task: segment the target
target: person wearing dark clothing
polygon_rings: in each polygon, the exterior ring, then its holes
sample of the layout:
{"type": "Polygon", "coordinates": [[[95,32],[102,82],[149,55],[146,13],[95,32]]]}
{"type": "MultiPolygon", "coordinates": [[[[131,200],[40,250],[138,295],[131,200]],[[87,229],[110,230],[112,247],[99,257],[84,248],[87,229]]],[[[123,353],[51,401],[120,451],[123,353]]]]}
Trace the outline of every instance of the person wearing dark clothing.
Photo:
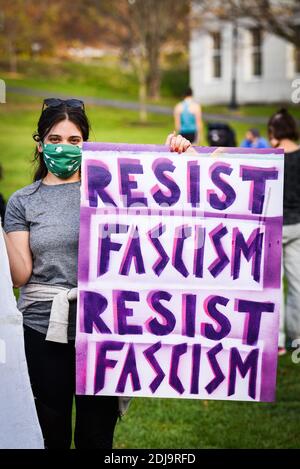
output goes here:
{"type": "Polygon", "coordinates": [[[287,292],[286,301],[283,300],[281,309],[280,320],[279,343],[279,354],[285,354],[286,331],[290,340],[300,339],[300,148],[298,144],[299,135],[296,122],[292,116],[286,109],[281,109],[270,118],[268,125],[268,129],[269,139],[272,147],[280,147],[284,149],[285,156],[284,171],[283,221],[283,259],[282,263],[283,273],[287,282],[287,292]]]}
{"type": "MultiPolygon", "coordinates": [[[[4,218],[6,207],[6,203],[4,198],[2,194],[0,192],[0,216],[2,227],[4,224],[4,218]]],[[[0,166],[0,180],[2,179],[3,175],[3,173],[1,165],[0,166]]]]}
{"type": "Polygon", "coordinates": [[[184,95],[184,99],[175,106],[174,111],[174,115],[175,129],[181,135],[192,143],[196,143],[200,144],[203,138],[203,131],[202,114],[201,107],[193,98],[193,90],[189,87],[186,91],[184,95]]]}
{"type": "Polygon", "coordinates": [[[260,133],[258,129],[254,128],[250,129],[246,132],[246,138],[242,141],[240,146],[246,148],[269,148],[270,145],[268,143],[266,139],[260,136],[260,133]]]}
{"type": "Polygon", "coordinates": [[[4,223],[4,217],[5,213],[6,205],[5,201],[1,193],[0,194],[0,215],[2,226],[4,223]]]}

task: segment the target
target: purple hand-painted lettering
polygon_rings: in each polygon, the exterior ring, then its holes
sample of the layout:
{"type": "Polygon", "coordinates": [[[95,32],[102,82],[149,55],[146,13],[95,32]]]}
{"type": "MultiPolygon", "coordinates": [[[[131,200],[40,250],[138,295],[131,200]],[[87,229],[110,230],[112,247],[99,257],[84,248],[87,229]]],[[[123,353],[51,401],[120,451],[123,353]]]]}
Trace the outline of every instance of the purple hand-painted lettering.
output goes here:
{"type": "Polygon", "coordinates": [[[183,344],[178,344],[173,346],[172,351],[171,363],[170,367],[169,382],[170,386],[176,390],[180,395],[184,392],[184,388],[180,379],[178,375],[178,373],[180,358],[183,355],[187,352],[187,343],[181,343],[183,344]]]}
{"type": "Polygon", "coordinates": [[[248,263],[252,257],[252,275],[254,280],[259,283],[260,277],[262,254],[263,240],[264,234],[260,232],[260,228],[255,229],[250,236],[246,242],[243,235],[237,227],[233,231],[233,241],[234,251],[232,267],[232,275],[234,280],[238,278],[240,273],[241,259],[241,253],[243,253],[248,263]]]}
{"type": "Polygon", "coordinates": [[[213,379],[205,388],[208,393],[211,394],[215,391],[220,384],[224,381],[225,377],[225,376],[220,367],[216,358],[217,354],[221,352],[223,349],[222,343],[219,343],[207,352],[208,360],[209,358],[210,365],[214,374],[215,375],[213,379]]]}
{"type": "Polygon", "coordinates": [[[161,300],[170,301],[172,297],[170,293],[163,291],[155,291],[149,293],[148,298],[148,302],[154,310],[161,315],[164,321],[164,324],[161,324],[156,318],[152,319],[147,323],[147,327],[149,331],[153,334],[157,336],[161,336],[170,334],[173,331],[176,324],[176,320],[172,312],[168,309],[162,304],[161,305],[161,300]]]}
{"type": "Polygon", "coordinates": [[[104,296],[99,293],[88,291],[81,291],[80,293],[83,304],[83,324],[84,330],[82,331],[89,334],[93,333],[94,328],[100,333],[106,333],[111,334],[111,330],[109,328],[100,316],[106,309],[108,304],[107,300],[104,296]]]}
{"type": "Polygon", "coordinates": [[[125,307],[125,302],[128,301],[135,302],[139,302],[140,296],[138,292],[133,291],[115,290],[114,293],[114,301],[116,302],[117,316],[118,332],[120,335],[133,334],[142,334],[142,326],[137,325],[133,325],[127,324],[127,318],[133,316],[133,309],[125,307]]]}
{"type": "Polygon", "coordinates": [[[191,394],[198,394],[199,392],[199,379],[200,367],[201,349],[201,345],[199,344],[195,344],[193,345],[192,356],[192,369],[191,386],[190,390],[191,394]]]}
{"type": "Polygon", "coordinates": [[[210,272],[213,277],[217,277],[230,262],[228,257],[223,248],[221,240],[224,236],[228,234],[227,228],[221,223],[214,230],[209,233],[209,235],[215,248],[218,257],[208,268],[210,272]]]}
{"type": "Polygon", "coordinates": [[[179,186],[171,178],[166,176],[164,172],[169,172],[173,173],[176,168],[172,161],[166,158],[167,159],[159,160],[158,164],[154,164],[153,169],[155,175],[158,181],[167,187],[169,194],[165,194],[162,190],[155,186],[151,192],[154,199],[158,205],[168,206],[172,206],[179,200],[181,192],[179,186]]]}
{"type": "Polygon", "coordinates": [[[183,261],[182,257],[184,244],[185,240],[191,236],[191,227],[183,225],[176,228],[175,233],[172,264],[176,269],[182,276],[187,277],[189,273],[183,261]]]}
{"type": "Polygon", "coordinates": [[[158,238],[160,236],[166,231],[166,226],[161,223],[160,224],[147,232],[148,238],[155,248],[160,257],[159,258],[155,263],[154,263],[152,268],[156,275],[159,276],[162,272],[168,263],[170,259],[170,258],[166,252],[158,238]]]}
{"type": "Polygon", "coordinates": [[[114,206],[118,206],[109,194],[105,189],[110,183],[112,178],[111,174],[107,168],[103,166],[89,165],[87,166],[88,180],[88,187],[89,203],[90,207],[98,207],[98,195],[102,201],[105,205],[114,206]]]}
{"type": "Polygon", "coordinates": [[[228,318],[218,310],[216,306],[219,305],[226,306],[229,300],[228,298],[220,296],[211,296],[206,299],[205,303],[204,308],[207,314],[215,320],[218,324],[218,330],[215,329],[211,324],[205,323],[202,325],[203,329],[203,335],[211,340],[221,340],[228,335],[231,329],[231,324],[228,318]]]}
{"type": "Polygon", "coordinates": [[[237,311],[240,312],[247,313],[248,315],[247,321],[245,321],[245,326],[244,339],[248,345],[256,345],[259,335],[260,325],[263,312],[264,313],[274,313],[275,308],[275,304],[271,302],[257,302],[255,301],[238,299],[236,302],[237,304],[237,311]]]}
{"type": "Polygon", "coordinates": [[[214,193],[214,191],[208,191],[208,200],[211,206],[215,209],[220,210],[224,210],[231,206],[234,202],[236,198],[236,194],[232,186],[223,180],[220,176],[222,173],[229,175],[232,173],[232,169],[230,165],[219,163],[215,163],[211,169],[211,179],[216,186],[224,193],[220,200],[217,194],[214,193]]]}
{"type": "Polygon", "coordinates": [[[127,160],[119,159],[119,166],[121,185],[121,193],[124,197],[124,205],[128,207],[132,205],[136,207],[141,206],[147,206],[147,199],[141,194],[132,195],[132,189],[137,189],[138,185],[136,181],[131,179],[130,174],[143,174],[143,167],[139,160],[133,160],[129,164],[127,160]]]}
{"type": "Polygon", "coordinates": [[[266,180],[278,180],[278,170],[275,168],[260,168],[244,166],[241,166],[241,176],[243,181],[252,181],[249,198],[250,202],[249,210],[254,214],[262,214],[265,198],[266,180]]]}
{"type": "Polygon", "coordinates": [[[134,346],[134,345],[130,343],[127,355],[125,359],[125,363],[118,382],[116,390],[117,392],[122,393],[124,392],[127,380],[129,375],[131,376],[132,385],[133,391],[137,391],[141,389],[140,381],[137,369],[134,346]]]}
{"type": "Polygon", "coordinates": [[[96,359],[95,378],[94,383],[94,394],[96,394],[104,388],[106,380],[106,369],[109,368],[114,369],[118,361],[114,359],[107,359],[106,355],[108,351],[121,351],[124,346],[124,342],[114,341],[104,341],[99,343],[98,343],[96,348],[97,352],[96,359]]]}
{"type": "Polygon", "coordinates": [[[132,261],[134,259],[136,273],[140,274],[144,274],[145,270],[143,258],[141,248],[138,227],[136,226],[133,231],[132,236],[130,235],[127,247],[126,246],[125,255],[119,272],[121,276],[122,275],[128,276],[132,261]]]}
{"type": "Polygon", "coordinates": [[[251,351],[243,363],[239,350],[235,347],[231,349],[230,360],[229,377],[228,396],[232,396],[235,392],[236,382],[236,374],[237,368],[244,379],[246,375],[250,370],[248,393],[251,398],[255,400],[256,394],[256,389],[257,373],[258,365],[259,349],[255,349],[251,351]]]}
{"type": "Polygon", "coordinates": [[[161,342],[157,342],[146,349],[143,353],[146,358],[151,366],[156,375],[155,379],[151,382],[149,387],[150,387],[152,393],[156,393],[155,392],[158,388],[165,377],[165,373],[164,372],[160,366],[154,355],[157,351],[161,349],[162,345],[161,342]]]}
{"type": "Polygon", "coordinates": [[[100,235],[98,245],[98,268],[97,275],[100,276],[105,274],[109,270],[110,252],[113,251],[117,252],[122,248],[122,244],[116,242],[112,242],[110,235],[112,233],[127,233],[130,225],[123,225],[119,224],[113,225],[105,224],[99,226],[100,235]]]}

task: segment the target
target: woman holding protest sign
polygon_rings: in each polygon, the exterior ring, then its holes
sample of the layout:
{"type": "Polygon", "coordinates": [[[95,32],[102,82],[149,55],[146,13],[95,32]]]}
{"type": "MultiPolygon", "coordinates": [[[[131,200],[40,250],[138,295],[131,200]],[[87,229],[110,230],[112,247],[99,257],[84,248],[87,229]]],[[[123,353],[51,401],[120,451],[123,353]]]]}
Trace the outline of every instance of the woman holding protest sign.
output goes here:
{"type": "Polygon", "coordinates": [[[284,177],[283,220],[283,273],[287,281],[287,296],[281,307],[281,312],[279,338],[279,346],[278,351],[279,355],[286,353],[285,344],[285,323],[288,335],[291,340],[300,340],[300,285],[299,281],[300,275],[300,148],[298,144],[299,136],[296,122],[292,115],[284,108],[276,112],[270,119],[268,125],[268,131],[270,143],[274,147],[280,147],[284,149],[285,154],[284,177]]]}
{"type": "MultiPolygon", "coordinates": [[[[70,448],[72,437],[71,422],[73,398],[75,391],[75,346],[77,260],[79,229],[80,191],[80,170],[83,142],[88,140],[90,127],[82,101],[75,99],[65,100],[50,98],[45,100],[34,139],[37,143],[35,158],[37,165],[33,183],[15,192],[8,201],[4,227],[6,244],[14,287],[21,287],[18,305],[23,315],[26,358],[40,424],[42,429],[46,448],[70,448]],[[55,317],[68,301],[68,321],[57,321],[55,317]]],[[[118,397],[113,396],[76,396],[75,448],[112,448],[114,430],[119,413],[118,397]]],[[[166,143],[171,151],[185,152],[192,144],[182,137],[173,133],[167,137],[166,143]]]]}

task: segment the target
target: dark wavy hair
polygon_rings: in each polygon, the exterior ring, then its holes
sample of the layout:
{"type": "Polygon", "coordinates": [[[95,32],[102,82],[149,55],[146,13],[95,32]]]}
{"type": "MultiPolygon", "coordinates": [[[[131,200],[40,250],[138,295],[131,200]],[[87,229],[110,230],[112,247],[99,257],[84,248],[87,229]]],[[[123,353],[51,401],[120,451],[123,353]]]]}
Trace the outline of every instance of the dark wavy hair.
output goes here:
{"type": "Polygon", "coordinates": [[[299,141],[299,133],[296,122],[293,116],[289,113],[287,109],[281,108],[274,114],[270,117],[268,124],[268,132],[269,138],[274,138],[278,140],[287,139],[294,141],[299,141]]]}
{"type": "MultiPolygon", "coordinates": [[[[33,135],[33,139],[37,142],[43,142],[46,136],[54,125],[66,119],[70,120],[82,133],[83,141],[87,141],[89,136],[90,128],[90,123],[83,108],[78,108],[70,107],[63,103],[61,106],[50,107],[50,106],[43,110],[39,119],[37,126],[37,130],[33,135]]],[[[47,175],[48,171],[43,158],[43,153],[39,152],[37,147],[36,147],[33,160],[34,168],[34,175],[33,180],[36,181],[42,179],[47,175]]]]}

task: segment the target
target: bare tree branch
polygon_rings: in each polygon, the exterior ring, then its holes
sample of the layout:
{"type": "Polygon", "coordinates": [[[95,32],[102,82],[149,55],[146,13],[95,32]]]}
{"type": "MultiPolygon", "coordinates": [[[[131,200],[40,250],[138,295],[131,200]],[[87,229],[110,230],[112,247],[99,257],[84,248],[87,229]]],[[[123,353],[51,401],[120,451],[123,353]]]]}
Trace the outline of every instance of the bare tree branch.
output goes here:
{"type": "Polygon", "coordinates": [[[194,0],[193,4],[198,7],[198,14],[206,14],[211,13],[216,17],[223,20],[229,20],[246,18],[254,20],[258,27],[264,30],[283,38],[297,47],[300,47],[300,0],[228,0],[225,2],[221,0],[194,0]]]}

